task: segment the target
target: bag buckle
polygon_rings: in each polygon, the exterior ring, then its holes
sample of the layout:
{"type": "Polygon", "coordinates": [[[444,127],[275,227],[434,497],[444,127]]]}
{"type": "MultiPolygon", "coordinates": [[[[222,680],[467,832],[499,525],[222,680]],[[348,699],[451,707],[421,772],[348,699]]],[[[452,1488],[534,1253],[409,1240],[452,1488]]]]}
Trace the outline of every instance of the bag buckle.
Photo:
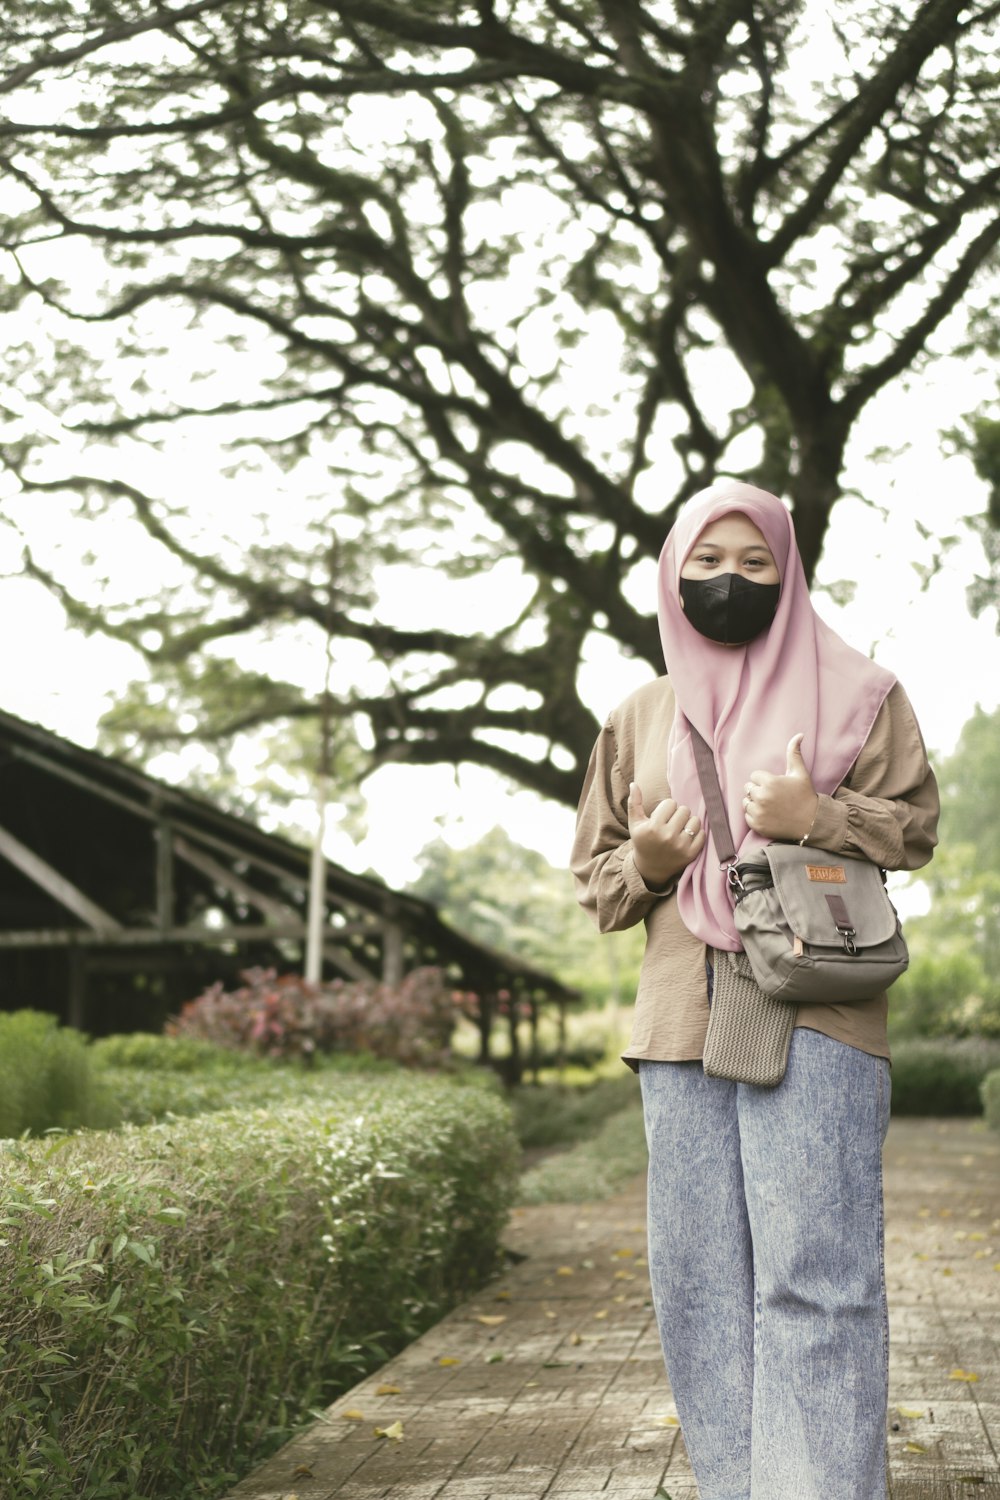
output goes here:
{"type": "Polygon", "coordinates": [[[846,953],[851,956],[856,956],[858,951],[855,939],[857,935],[856,931],[853,927],[837,924],[837,930],[841,935],[846,953]]]}
{"type": "Polygon", "coordinates": [[[733,860],[730,864],[719,867],[726,872],[727,883],[737,903],[746,893],[746,888],[738,869],[737,863],[733,860]]]}
{"type": "Polygon", "coordinates": [[[858,952],[857,946],[854,940],[857,936],[857,932],[851,921],[847,906],[840,894],[829,893],[824,896],[833,918],[836,929],[842,938],[845,951],[849,956],[856,956],[858,952]]]}

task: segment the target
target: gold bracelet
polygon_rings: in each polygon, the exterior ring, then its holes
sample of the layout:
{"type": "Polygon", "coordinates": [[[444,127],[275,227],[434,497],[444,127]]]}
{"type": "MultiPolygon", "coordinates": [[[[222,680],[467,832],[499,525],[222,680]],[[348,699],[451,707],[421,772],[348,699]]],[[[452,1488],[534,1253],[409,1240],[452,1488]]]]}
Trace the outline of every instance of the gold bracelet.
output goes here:
{"type": "Polygon", "coordinates": [[[817,802],[815,812],[809,828],[806,834],[798,841],[798,845],[802,847],[806,845],[811,835],[817,819],[820,805],[819,800],[819,796],[817,793],[817,802]]]}

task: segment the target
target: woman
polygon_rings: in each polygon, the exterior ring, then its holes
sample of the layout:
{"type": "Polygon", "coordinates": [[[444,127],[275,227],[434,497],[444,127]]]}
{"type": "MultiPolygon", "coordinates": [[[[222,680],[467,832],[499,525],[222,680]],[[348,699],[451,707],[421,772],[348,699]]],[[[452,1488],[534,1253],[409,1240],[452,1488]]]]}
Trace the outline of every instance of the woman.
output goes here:
{"type": "Polygon", "coordinates": [[[603,932],[646,922],[647,942],[626,1062],[639,1072],[649,1152],[649,1267],[666,1364],[701,1500],[884,1500],[888,1340],[883,1261],[881,1150],[890,1112],[886,998],[798,1007],[785,1076],[773,1089],[706,1077],[700,1064],[710,1006],[709,949],[739,951],[731,898],[711,841],[689,733],[693,724],[712,747],[739,857],[772,840],[803,842],[820,850],[861,854],[886,869],[915,869],[929,861],[936,840],[937,790],[912,709],[892,675],[847,645],[813,611],[788,511],[776,497],[749,485],[728,482],[694,497],[672,530],[659,559],[659,623],[668,675],[640,689],[611,714],[595,747],[582,796],[572,863],[580,901],[603,932]]]}

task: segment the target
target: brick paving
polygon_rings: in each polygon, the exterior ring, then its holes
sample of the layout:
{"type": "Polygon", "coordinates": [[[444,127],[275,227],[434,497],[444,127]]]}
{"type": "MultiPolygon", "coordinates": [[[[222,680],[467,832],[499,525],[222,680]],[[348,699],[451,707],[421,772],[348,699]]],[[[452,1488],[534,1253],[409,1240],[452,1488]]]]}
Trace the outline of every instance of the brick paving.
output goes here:
{"type": "MultiPolygon", "coordinates": [[[[318,1421],[235,1487],[227,1500],[555,1500],[600,1496],[610,1500],[697,1500],[661,1359],[646,1273],[643,1181],[637,1179],[609,1202],[516,1209],[504,1243],[526,1258],[331,1406],[318,1421]]],[[[1000,1500],[1000,1138],[978,1122],[899,1120],[891,1128],[885,1154],[887,1271],[892,1329],[890,1459],[892,1500],[1000,1500]]]]}

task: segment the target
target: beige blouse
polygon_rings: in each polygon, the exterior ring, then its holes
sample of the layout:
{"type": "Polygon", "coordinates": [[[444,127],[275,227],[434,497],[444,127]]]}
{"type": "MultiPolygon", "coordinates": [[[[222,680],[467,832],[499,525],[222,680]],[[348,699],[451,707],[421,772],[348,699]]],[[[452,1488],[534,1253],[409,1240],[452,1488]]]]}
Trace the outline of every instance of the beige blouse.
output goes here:
{"type": "MultiPolygon", "coordinates": [[[[626,1062],[635,1069],[639,1059],[673,1061],[701,1059],[708,1018],[704,943],[687,930],[678,914],[674,882],[661,891],[650,891],[635,867],[626,809],[630,781],[638,782],[647,811],[670,794],[666,776],[666,750],[674,713],[674,692],[668,677],[662,677],[632,693],[608,718],[591,757],[579,808],[571,862],[578,898],[601,932],[621,930],[645,921],[647,936],[626,1062]]],[[[822,795],[808,844],[835,853],[860,853],[886,869],[917,869],[931,860],[939,808],[937,786],[910,702],[897,682],[884,701],[866,743],[845,782],[830,796],[822,795]]],[[[886,993],[861,1003],[800,1005],[795,1025],[809,1027],[871,1054],[888,1057],[886,993]]]]}

